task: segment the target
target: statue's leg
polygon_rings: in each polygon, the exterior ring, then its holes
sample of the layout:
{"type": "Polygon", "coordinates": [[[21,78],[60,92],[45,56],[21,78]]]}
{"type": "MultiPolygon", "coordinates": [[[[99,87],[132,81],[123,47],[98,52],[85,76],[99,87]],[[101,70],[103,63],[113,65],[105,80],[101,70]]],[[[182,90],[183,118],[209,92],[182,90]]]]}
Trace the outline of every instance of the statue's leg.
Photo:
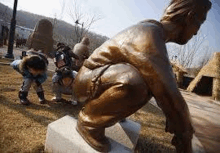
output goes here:
{"type": "Polygon", "coordinates": [[[87,102],[84,108],[80,111],[78,119],[78,125],[77,129],[84,139],[94,148],[99,151],[104,152],[109,150],[109,146],[108,141],[104,134],[105,128],[113,125],[119,121],[134,113],[144,105],[146,104],[151,97],[151,95],[146,84],[145,84],[144,80],[136,68],[128,64],[117,64],[111,66],[103,73],[99,79],[98,89],[96,90],[97,94],[96,93],[95,98],[87,102]]]}

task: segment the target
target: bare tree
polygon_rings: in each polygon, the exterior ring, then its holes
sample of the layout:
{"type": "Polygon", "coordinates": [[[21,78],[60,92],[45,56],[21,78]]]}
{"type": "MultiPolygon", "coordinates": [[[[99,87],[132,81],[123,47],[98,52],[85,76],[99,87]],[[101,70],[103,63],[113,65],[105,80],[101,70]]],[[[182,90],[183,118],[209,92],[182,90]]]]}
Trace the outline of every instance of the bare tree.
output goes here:
{"type": "Polygon", "coordinates": [[[207,45],[202,47],[204,48],[203,49],[204,51],[201,57],[199,57],[198,63],[198,67],[202,68],[204,66],[208,63],[212,55],[211,53],[213,52],[213,49],[211,48],[207,45]]]}
{"type": "Polygon", "coordinates": [[[61,42],[65,41],[65,38],[62,36],[58,34],[57,30],[60,23],[58,22],[61,20],[62,20],[64,13],[66,5],[66,1],[65,0],[61,0],[63,1],[60,1],[61,10],[60,14],[57,15],[56,13],[54,14],[53,23],[53,36],[56,41],[60,41],[61,42]]]}
{"type": "Polygon", "coordinates": [[[103,43],[109,39],[108,37],[104,36],[98,35],[92,32],[88,33],[87,35],[90,39],[90,43],[89,48],[90,54],[97,48],[103,44],[103,43]]]}
{"type": "Polygon", "coordinates": [[[206,39],[206,37],[204,34],[203,36],[201,32],[191,40],[185,45],[172,45],[168,50],[170,54],[170,57],[172,60],[174,56],[176,61],[176,62],[185,68],[187,68],[191,67],[197,63],[198,63],[198,56],[205,55],[200,59],[200,63],[204,62],[205,63],[206,58],[209,52],[209,46],[204,47],[204,43],[206,39]],[[200,53],[202,54],[199,54],[200,53]],[[202,59],[204,60],[201,60],[202,59]]]}
{"type": "Polygon", "coordinates": [[[86,11],[91,9],[88,8],[86,10],[81,1],[77,0],[68,0],[70,1],[64,0],[60,0],[61,4],[61,13],[57,15],[58,14],[54,14],[53,24],[54,28],[54,40],[64,43],[72,48],[73,48],[76,43],[80,42],[83,37],[85,36],[89,37],[90,41],[90,51],[92,51],[96,48],[100,46],[102,43],[108,39],[107,37],[96,34],[89,31],[90,29],[94,24],[96,22],[101,19],[101,15],[95,11],[91,12],[86,11]],[[63,16],[64,18],[63,14],[67,14],[70,18],[74,25],[71,31],[64,29],[62,25],[63,21],[62,20],[63,16]]]}
{"type": "Polygon", "coordinates": [[[8,13],[11,11],[7,8],[9,7],[6,7],[3,12],[3,9],[0,13],[1,13],[1,17],[5,23],[8,22],[10,22],[11,17],[11,13],[8,13]]]}
{"type": "Polygon", "coordinates": [[[82,12],[82,7],[79,2],[78,0],[73,0],[72,3],[69,8],[69,14],[72,20],[75,24],[75,32],[74,32],[76,36],[76,42],[80,42],[83,37],[87,34],[91,26],[96,22],[101,19],[101,16],[98,14],[94,13],[90,13],[88,14],[85,9],[82,12]]]}

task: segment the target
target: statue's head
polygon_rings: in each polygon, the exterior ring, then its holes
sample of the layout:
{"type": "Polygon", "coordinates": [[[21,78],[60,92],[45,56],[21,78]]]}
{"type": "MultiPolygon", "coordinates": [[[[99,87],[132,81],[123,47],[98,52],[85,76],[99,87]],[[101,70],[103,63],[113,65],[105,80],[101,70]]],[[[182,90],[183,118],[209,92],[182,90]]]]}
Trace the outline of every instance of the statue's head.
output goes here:
{"type": "Polygon", "coordinates": [[[207,14],[208,12],[211,8],[212,3],[208,0],[171,0],[171,1],[168,7],[166,8],[164,13],[161,19],[161,22],[165,21],[167,22],[171,22],[176,25],[178,26],[176,27],[182,29],[182,31],[179,35],[181,37],[174,41],[180,44],[184,44],[188,42],[192,37],[194,35],[196,35],[202,24],[206,19],[207,14]]]}
{"type": "Polygon", "coordinates": [[[90,44],[89,38],[87,37],[83,37],[82,41],[80,42],[83,44],[87,46],[90,44]]]}

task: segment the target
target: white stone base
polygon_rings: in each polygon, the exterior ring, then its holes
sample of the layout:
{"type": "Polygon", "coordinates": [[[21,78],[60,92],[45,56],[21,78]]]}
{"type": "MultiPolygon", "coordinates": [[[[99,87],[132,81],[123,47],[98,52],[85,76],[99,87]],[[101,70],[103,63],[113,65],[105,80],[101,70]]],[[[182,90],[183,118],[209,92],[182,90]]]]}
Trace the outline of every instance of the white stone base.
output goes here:
{"type": "MultiPolygon", "coordinates": [[[[48,125],[46,140],[45,145],[45,151],[49,153],[97,153],[99,152],[95,150],[86,143],[76,130],[77,121],[78,120],[74,118],[67,115],[60,119],[56,121],[55,121],[48,125]]],[[[109,139],[111,143],[111,151],[108,153],[132,153],[137,143],[141,126],[137,123],[130,120],[126,120],[125,122],[120,122],[111,127],[107,128],[106,129],[106,135],[109,139]]]]}
{"type": "Polygon", "coordinates": [[[205,153],[204,147],[203,146],[196,136],[194,134],[193,136],[192,143],[192,147],[193,153],[205,153]]]}

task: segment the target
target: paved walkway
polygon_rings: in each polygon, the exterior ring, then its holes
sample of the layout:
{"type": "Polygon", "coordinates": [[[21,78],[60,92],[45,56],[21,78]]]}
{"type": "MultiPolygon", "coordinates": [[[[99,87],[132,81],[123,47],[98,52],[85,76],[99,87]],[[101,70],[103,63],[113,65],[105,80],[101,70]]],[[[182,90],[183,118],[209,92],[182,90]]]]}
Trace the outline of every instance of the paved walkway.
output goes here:
{"type": "Polygon", "coordinates": [[[212,100],[210,97],[202,97],[195,94],[184,91],[181,91],[181,92],[185,99],[189,107],[190,112],[192,117],[193,125],[195,128],[196,132],[195,134],[204,147],[205,151],[208,153],[220,153],[220,102],[212,100]]]}
{"type": "MultiPolygon", "coordinates": [[[[180,90],[182,94],[188,105],[189,109],[192,119],[193,125],[195,129],[195,135],[199,142],[202,146],[204,150],[199,153],[205,152],[208,153],[220,153],[220,102],[218,101],[212,100],[211,97],[207,97],[201,96],[182,90],[180,90]]],[[[150,102],[157,107],[157,105],[154,99],[153,98],[150,102]]]]}

